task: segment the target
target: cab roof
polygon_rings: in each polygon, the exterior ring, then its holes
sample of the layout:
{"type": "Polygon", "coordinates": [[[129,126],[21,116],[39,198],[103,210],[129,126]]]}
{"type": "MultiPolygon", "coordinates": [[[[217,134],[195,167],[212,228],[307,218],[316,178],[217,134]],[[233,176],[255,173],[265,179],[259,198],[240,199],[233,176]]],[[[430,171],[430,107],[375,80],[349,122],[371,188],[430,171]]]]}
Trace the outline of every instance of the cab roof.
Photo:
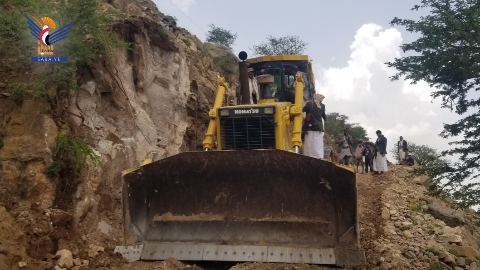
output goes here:
{"type": "Polygon", "coordinates": [[[269,62],[272,61],[311,61],[308,56],[309,55],[272,55],[270,56],[264,56],[253,58],[246,59],[246,62],[251,63],[269,62]]]}

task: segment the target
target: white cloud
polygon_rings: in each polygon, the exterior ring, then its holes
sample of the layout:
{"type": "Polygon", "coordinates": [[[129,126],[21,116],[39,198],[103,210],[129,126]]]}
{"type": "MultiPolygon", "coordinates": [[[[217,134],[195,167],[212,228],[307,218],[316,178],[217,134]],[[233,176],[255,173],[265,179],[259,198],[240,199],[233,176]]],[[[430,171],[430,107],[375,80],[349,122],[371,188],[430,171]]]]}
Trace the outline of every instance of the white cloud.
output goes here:
{"type": "Polygon", "coordinates": [[[197,0],[153,0],[160,12],[161,12],[167,15],[171,15],[176,17],[186,23],[189,21],[182,12],[186,14],[187,13],[188,13],[192,6],[195,5],[197,0]]]}
{"type": "Polygon", "coordinates": [[[415,95],[422,101],[430,102],[431,100],[430,94],[432,93],[432,89],[428,84],[427,82],[423,81],[421,81],[415,84],[411,84],[411,80],[406,80],[405,79],[404,84],[402,91],[404,93],[410,94],[410,93],[415,95]]]}
{"type": "Polygon", "coordinates": [[[421,121],[417,123],[408,124],[402,123],[398,123],[394,126],[389,128],[381,132],[387,137],[393,138],[397,138],[400,136],[406,136],[401,134],[404,134],[402,133],[408,134],[409,138],[423,136],[428,136],[429,131],[431,128],[431,124],[423,121],[421,121]]]}
{"type": "Polygon", "coordinates": [[[189,11],[190,7],[196,3],[196,0],[171,0],[179,9],[186,13],[189,11]]]}
{"type": "Polygon", "coordinates": [[[355,35],[355,41],[350,45],[351,53],[347,66],[343,68],[331,68],[319,70],[320,78],[318,87],[324,94],[336,99],[350,99],[354,97],[354,94],[365,94],[371,92],[371,86],[370,82],[374,71],[378,69],[386,71],[389,76],[395,73],[389,70],[384,63],[399,55],[397,49],[402,40],[401,33],[392,28],[382,31],[382,27],[371,23],[362,25],[355,35]]]}
{"type": "MultiPolygon", "coordinates": [[[[375,142],[376,137],[375,130],[381,130],[388,140],[387,150],[392,150],[401,135],[408,141],[428,145],[439,150],[444,150],[449,148],[447,140],[441,138],[437,135],[443,130],[443,123],[454,123],[459,117],[445,109],[441,109],[438,101],[431,102],[430,94],[432,90],[427,83],[422,81],[414,85],[402,80],[398,81],[390,81],[389,77],[396,73],[395,69],[387,67],[386,62],[392,61],[397,57],[402,57],[398,47],[402,44],[402,36],[400,32],[392,28],[384,29],[378,25],[372,23],[362,25],[355,34],[355,38],[350,47],[350,59],[346,62],[344,67],[336,68],[321,65],[316,65],[316,91],[325,95],[325,102],[327,113],[337,112],[348,116],[351,123],[358,123],[365,128],[369,137],[375,142]]],[[[393,156],[390,152],[388,156],[389,160],[393,160],[393,156]]]]}

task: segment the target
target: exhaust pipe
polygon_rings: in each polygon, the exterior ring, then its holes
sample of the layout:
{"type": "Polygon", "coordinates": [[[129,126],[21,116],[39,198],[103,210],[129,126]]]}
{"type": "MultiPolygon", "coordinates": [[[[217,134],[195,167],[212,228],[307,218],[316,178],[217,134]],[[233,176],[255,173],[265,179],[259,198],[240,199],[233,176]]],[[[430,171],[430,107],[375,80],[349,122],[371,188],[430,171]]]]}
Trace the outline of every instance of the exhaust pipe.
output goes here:
{"type": "Polygon", "coordinates": [[[241,51],[238,56],[239,56],[240,60],[242,60],[239,64],[239,73],[240,91],[242,99],[241,104],[250,104],[250,95],[248,75],[248,63],[245,61],[248,57],[246,52],[242,51],[241,51]]]}

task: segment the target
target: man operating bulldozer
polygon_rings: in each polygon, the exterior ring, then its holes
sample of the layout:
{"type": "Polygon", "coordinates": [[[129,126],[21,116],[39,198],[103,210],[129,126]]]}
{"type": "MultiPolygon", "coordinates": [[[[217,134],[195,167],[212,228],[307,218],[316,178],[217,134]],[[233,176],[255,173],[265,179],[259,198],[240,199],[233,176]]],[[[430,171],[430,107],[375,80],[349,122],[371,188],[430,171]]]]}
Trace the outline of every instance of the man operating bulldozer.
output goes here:
{"type": "MultiPolygon", "coordinates": [[[[312,96],[310,87],[310,83],[307,76],[304,72],[300,71],[299,70],[298,66],[294,65],[293,65],[290,71],[290,75],[292,75],[295,77],[297,73],[300,73],[304,82],[303,97],[303,101],[302,108],[308,101],[312,100],[312,96]]],[[[284,81],[284,85],[290,94],[290,95],[294,96],[296,84],[296,80],[295,79],[292,85],[287,85],[284,81]]]]}

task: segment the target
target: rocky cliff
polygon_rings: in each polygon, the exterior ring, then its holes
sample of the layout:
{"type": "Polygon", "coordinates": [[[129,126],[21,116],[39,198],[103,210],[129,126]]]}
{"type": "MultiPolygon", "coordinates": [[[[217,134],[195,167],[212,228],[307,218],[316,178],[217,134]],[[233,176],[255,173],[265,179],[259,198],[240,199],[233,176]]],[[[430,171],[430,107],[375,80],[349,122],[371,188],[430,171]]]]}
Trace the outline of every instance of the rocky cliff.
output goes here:
{"type": "MultiPolygon", "coordinates": [[[[203,43],[183,28],[174,34],[164,29],[156,22],[139,15],[141,6],[135,3],[125,5],[123,12],[130,12],[126,18],[115,20],[112,30],[124,41],[131,43],[130,49],[110,48],[112,63],[96,63],[89,68],[82,68],[78,75],[78,89],[52,102],[28,98],[16,104],[8,87],[19,76],[13,72],[2,83],[2,94],[0,98],[0,118],[3,146],[0,150],[2,169],[0,175],[0,216],[2,221],[0,227],[0,269],[12,269],[20,261],[43,260],[63,249],[71,250],[76,257],[89,258],[85,246],[111,246],[121,241],[120,178],[122,170],[139,166],[146,159],[158,160],[185,151],[200,150],[209,119],[208,112],[211,108],[217,89],[217,83],[220,76],[225,76],[230,87],[224,102],[236,101],[237,78],[235,72],[238,59],[230,50],[221,46],[203,43]],[[90,145],[99,162],[87,159],[88,164],[77,174],[61,174],[55,177],[49,176],[58,141],[58,134],[75,135],[82,134],[82,141],[90,145]]],[[[104,3],[103,9],[116,9],[119,5],[104,3]]],[[[44,263],[38,261],[34,269],[40,269],[44,263]]]]}
{"type": "MultiPolygon", "coordinates": [[[[121,214],[121,171],[138,166],[147,158],[157,160],[185,151],[200,150],[208,122],[208,113],[216,93],[218,76],[225,76],[230,88],[224,103],[236,102],[237,79],[235,72],[237,58],[228,49],[211,44],[203,43],[184,29],[180,29],[178,36],[166,31],[156,22],[141,16],[143,6],[159,12],[151,1],[136,2],[115,0],[102,2],[102,8],[128,15],[117,17],[112,29],[123,41],[131,43],[130,49],[110,48],[112,62],[99,63],[80,69],[77,75],[78,90],[71,91],[66,95],[43,99],[27,98],[21,101],[11,84],[35,77],[35,70],[0,71],[0,255],[0,269],[147,269],[202,269],[170,259],[163,262],[129,264],[113,253],[113,246],[122,243],[121,214]],[[60,145],[72,152],[77,163],[68,156],[62,156],[60,145]],[[78,161],[85,157],[86,165],[77,171],[78,161]],[[58,170],[55,162],[63,162],[62,172],[58,170]]],[[[478,269],[480,254],[479,218],[474,212],[453,209],[443,201],[430,197],[424,185],[426,178],[413,176],[410,167],[391,166],[387,174],[378,176],[358,174],[359,219],[361,243],[366,252],[367,262],[356,269],[478,269]]],[[[322,267],[304,265],[247,263],[235,265],[232,269],[327,269],[322,267]]],[[[229,268],[225,265],[207,265],[204,269],[229,268]]]]}

